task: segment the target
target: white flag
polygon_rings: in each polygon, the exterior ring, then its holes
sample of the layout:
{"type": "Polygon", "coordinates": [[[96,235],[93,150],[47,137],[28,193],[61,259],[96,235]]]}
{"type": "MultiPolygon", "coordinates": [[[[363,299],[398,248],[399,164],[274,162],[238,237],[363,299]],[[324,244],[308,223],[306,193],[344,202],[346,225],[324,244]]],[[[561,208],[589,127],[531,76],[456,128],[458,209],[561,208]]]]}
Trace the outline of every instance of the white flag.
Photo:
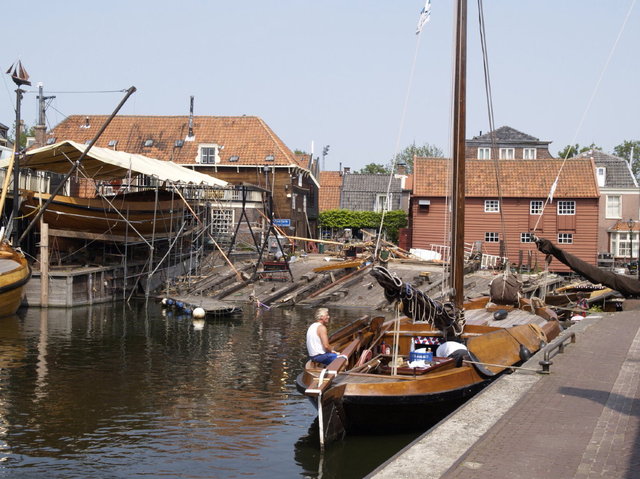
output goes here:
{"type": "Polygon", "coordinates": [[[552,203],[556,188],[557,188],[558,182],[559,177],[556,177],[556,178],[550,189],[550,192],[548,197],[549,203],[552,203]]]}
{"type": "Polygon", "coordinates": [[[416,31],[416,35],[420,34],[425,24],[430,20],[431,0],[426,0],[425,5],[421,11],[416,31]]]}

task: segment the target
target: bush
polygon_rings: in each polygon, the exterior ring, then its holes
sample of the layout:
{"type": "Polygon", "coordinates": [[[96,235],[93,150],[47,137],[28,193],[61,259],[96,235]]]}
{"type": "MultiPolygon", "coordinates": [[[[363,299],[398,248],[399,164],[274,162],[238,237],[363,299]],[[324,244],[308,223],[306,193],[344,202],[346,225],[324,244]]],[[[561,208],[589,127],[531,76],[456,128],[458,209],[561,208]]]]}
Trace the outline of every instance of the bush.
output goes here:
{"type": "MultiPolygon", "coordinates": [[[[350,228],[354,229],[365,228],[379,229],[382,217],[382,212],[364,211],[359,211],[340,209],[335,209],[320,213],[319,218],[319,225],[323,228],[330,228],[339,229],[350,228]]],[[[408,226],[407,213],[401,210],[393,210],[385,213],[384,222],[382,229],[386,232],[388,238],[393,242],[397,242],[399,229],[408,226]]]]}

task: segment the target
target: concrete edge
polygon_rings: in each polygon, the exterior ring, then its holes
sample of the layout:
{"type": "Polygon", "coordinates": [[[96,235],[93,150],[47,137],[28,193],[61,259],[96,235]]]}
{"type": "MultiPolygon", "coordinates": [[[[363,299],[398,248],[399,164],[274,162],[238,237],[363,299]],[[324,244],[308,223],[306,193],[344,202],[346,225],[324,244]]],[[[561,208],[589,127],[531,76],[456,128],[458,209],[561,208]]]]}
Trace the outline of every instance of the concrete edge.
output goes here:
{"type": "MultiPolygon", "coordinates": [[[[437,479],[460,461],[470,448],[495,425],[498,420],[530,390],[544,376],[530,371],[517,370],[512,374],[504,375],[389,459],[369,474],[367,478],[383,479],[387,478],[394,479],[415,477],[417,464],[419,463],[420,477],[437,479]]],[[[588,318],[573,325],[565,331],[580,333],[598,321],[602,316],[588,318]]],[[[545,353],[539,351],[521,367],[539,369],[539,362],[545,353]]]]}

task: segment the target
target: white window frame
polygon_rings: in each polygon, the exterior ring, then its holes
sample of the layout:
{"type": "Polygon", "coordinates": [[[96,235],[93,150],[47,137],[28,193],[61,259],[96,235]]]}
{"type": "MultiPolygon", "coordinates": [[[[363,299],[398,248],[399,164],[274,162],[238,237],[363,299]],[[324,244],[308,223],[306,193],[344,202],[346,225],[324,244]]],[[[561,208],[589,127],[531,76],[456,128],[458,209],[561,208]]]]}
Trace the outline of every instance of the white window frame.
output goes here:
{"type": "Polygon", "coordinates": [[[499,241],[499,233],[497,232],[485,232],[485,242],[488,243],[498,243],[499,241]]]}
{"type": "Polygon", "coordinates": [[[630,233],[623,231],[611,232],[610,249],[614,257],[630,259],[638,259],[638,252],[640,245],[639,239],[637,235],[633,234],[630,242],[630,233]],[[634,249],[633,250],[630,255],[629,251],[630,247],[634,249]]]}
{"type": "Polygon", "coordinates": [[[391,192],[388,197],[386,193],[378,193],[375,198],[374,209],[375,212],[382,212],[385,206],[385,201],[387,204],[387,211],[390,211],[391,200],[392,196],[391,192]]]}
{"type": "Polygon", "coordinates": [[[557,207],[557,215],[576,215],[576,204],[575,200],[558,200],[557,207]]]}
{"type": "Polygon", "coordinates": [[[537,157],[537,148],[523,148],[523,159],[530,160],[535,160],[537,157]]]}
{"type": "Polygon", "coordinates": [[[573,234],[571,233],[558,233],[557,238],[558,245],[559,244],[573,244],[573,234]]]}
{"type": "Polygon", "coordinates": [[[515,157],[515,149],[513,148],[500,148],[499,151],[499,159],[514,159],[515,157]]]}
{"type": "Polygon", "coordinates": [[[492,200],[484,200],[484,212],[487,213],[499,213],[500,211],[500,204],[499,200],[495,199],[490,199],[492,200]]]}
{"type": "Polygon", "coordinates": [[[533,242],[532,237],[532,233],[527,232],[524,232],[520,233],[520,243],[531,243],[533,242]]]}
{"type": "Polygon", "coordinates": [[[486,147],[478,147],[477,152],[477,159],[490,159],[491,157],[491,149],[486,147]]]}
{"type": "Polygon", "coordinates": [[[622,195],[606,195],[606,204],[605,217],[608,219],[621,219],[622,203],[622,195]]]}
{"type": "Polygon", "coordinates": [[[597,167],[596,170],[596,174],[597,182],[599,187],[604,187],[606,183],[606,168],[604,167],[597,167]]]}
{"type": "Polygon", "coordinates": [[[199,144],[198,147],[198,155],[196,159],[196,163],[205,164],[216,164],[220,162],[220,157],[219,155],[220,149],[219,145],[215,144],[199,144]],[[214,150],[212,152],[208,150],[214,150]]]}
{"type": "Polygon", "coordinates": [[[531,200],[530,203],[530,210],[529,214],[532,215],[541,215],[543,211],[544,201],[542,200],[531,200]]]}

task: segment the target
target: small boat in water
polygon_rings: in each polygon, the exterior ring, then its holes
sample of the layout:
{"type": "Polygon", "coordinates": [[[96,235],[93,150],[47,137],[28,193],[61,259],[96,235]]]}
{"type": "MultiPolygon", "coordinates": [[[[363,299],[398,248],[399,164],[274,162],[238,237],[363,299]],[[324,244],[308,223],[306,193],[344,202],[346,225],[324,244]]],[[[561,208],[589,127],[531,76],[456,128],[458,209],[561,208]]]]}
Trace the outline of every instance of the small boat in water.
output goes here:
{"type": "Polygon", "coordinates": [[[24,287],[31,277],[31,270],[26,258],[22,253],[15,249],[5,240],[0,243],[0,316],[4,317],[14,314],[22,304],[24,287]]]}

